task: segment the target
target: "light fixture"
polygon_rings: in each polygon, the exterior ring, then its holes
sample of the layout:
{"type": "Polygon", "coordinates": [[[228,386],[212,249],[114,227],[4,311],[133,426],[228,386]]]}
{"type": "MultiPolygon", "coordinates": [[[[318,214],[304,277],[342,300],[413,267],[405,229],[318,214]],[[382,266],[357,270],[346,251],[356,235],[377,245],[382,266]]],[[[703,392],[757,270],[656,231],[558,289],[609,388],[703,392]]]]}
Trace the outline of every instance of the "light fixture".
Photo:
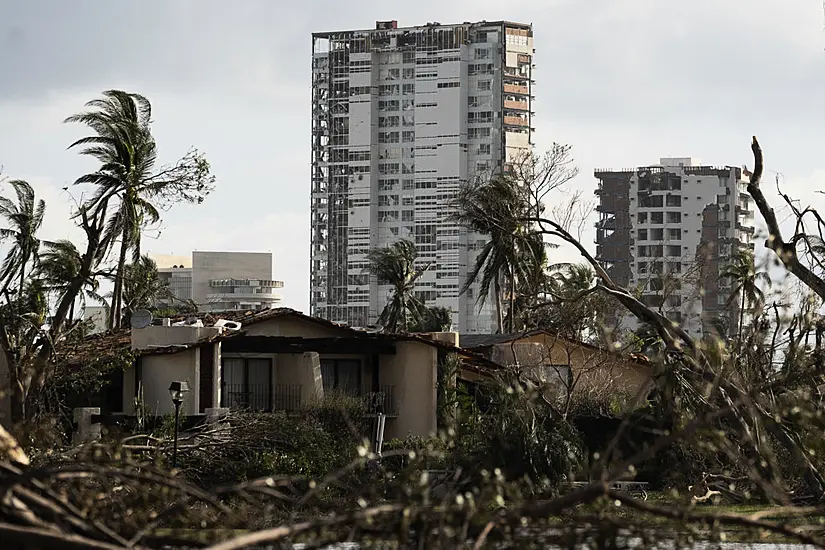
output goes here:
{"type": "Polygon", "coordinates": [[[178,440],[179,426],[180,408],[185,398],[185,394],[189,392],[189,386],[187,381],[172,381],[169,387],[169,392],[173,403],[175,407],[174,438],[173,446],[172,467],[177,468],[177,456],[178,440]]]}

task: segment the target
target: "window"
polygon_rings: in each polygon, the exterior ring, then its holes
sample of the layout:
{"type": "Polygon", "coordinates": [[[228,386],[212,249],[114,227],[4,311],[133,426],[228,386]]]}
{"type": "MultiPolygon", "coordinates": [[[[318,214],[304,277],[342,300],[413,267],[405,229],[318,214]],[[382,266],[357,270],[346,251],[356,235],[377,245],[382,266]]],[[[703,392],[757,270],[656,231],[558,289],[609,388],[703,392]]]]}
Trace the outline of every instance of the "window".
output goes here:
{"type": "Polygon", "coordinates": [[[403,71],[403,78],[406,79],[414,79],[415,77],[415,70],[414,66],[409,68],[404,68],[403,71]]]}
{"type": "Polygon", "coordinates": [[[487,155],[491,154],[491,144],[489,143],[481,143],[480,145],[479,143],[477,154],[480,154],[487,155]]]}
{"type": "Polygon", "coordinates": [[[223,357],[221,364],[221,406],[238,409],[271,410],[271,387],[271,360],[267,358],[237,358],[223,357]]]}
{"type": "Polygon", "coordinates": [[[401,221],[403,222],[407,222],[414,221],[414,211],[412,210],[402,210],[401,215],[401,221]]]}
{"type": "Polygon", "coordinates": [[[477,87],[478,91],[489,91],[491,90],[492,82],[491,80],[479,80],[477,83],[477,87]]]}
{"type": "Polygon", "coordinates": [[[489,59],[490,57],[490,49],[488,48],[477,48],[475,51],[475,58],[476,60],[480,60],[489,59]]]}
{"type": "Polygon", "coordinates": [[[667,212],[667,223],[680,223],[681,221],[681,212],[667,212]]]}
{"type": "Polygon", "coordinates": [[[398,126],[399,122],[399,116],[388,116],[386,117],[379,117],[379,127],[382,128],[398,126]]]}
{"type": "Polygon", "coordinates": [[[639,274],[646,274],[648,271],[648,263],[646,262],[638,262],[637,266],[637,270],[639,274]]]}
{"type": "Polygon", "coordinates": [[[398,111],[400,107],[399,100],[381,100],[378,105],[379,111],[398,111]]]}
{"type": "Polygon", "coordinates": [[[680,274],[682,271],[682,267],[680,262],[668,262],[668,269],[669,273],[676,274],[680,274]]]}
{"type": "Polygon", "coordinates": [[[324,392],[335,391],[352,396],[358,396],[361,392],[361,361],[356,359],[329,359],[321,358],[320,362],[322,381],[324,392]]]}
{"type": "Polygon", "coordinates": [[[681,232],[679,228],[668,228],[667,231],[667,236],[669,240],[680,240],[681,238],[681,232]]]}
{"type": "Polygon", "coordinates": [[[379,132],[378,139],[379,143],[399,143],[399,132],[395,131],[396,132],[379,132]]]}
{"type": "Polygon", "coordinates": [[[456,88],[460,87],[460,82],[455,81],[453,82],[440,82],[437,84],[437,88],[441,89],[442,88],[456,88]]]}
{"type": "Polygon", "coordinates": [[[666,248],[666,255],[670,257],[678,257],[681,255],[681,251],[680,246],[676,245],[668,245],[666,248]]]}
{"type": "Polygon", "coordinates": [[[394,95],[398,95],[399,91],[399,85],[395,84],[390,85],[381,85],[379,88],[379,95],[381,96],[394,95]]]}
{"type": "Polygon", "coordinates": [[[637,219],[639,224],[640,223],[647,223],[648,215],[646,212],[640,212],[637,219]]]}
{"type": "Polygon", "coordinates": [[[468,113],[468,122],[473,123],[491,123],[493,116],[491,111],[482,111],[478,112],[472,112],[468,113]]]}
{"type": "Polygon", "coordinates": [[[677,207],[681,206],[681,195],[672,195],[668,194],[666,198],[666,206],[673,207],[677,207]]]}
{"type": "Polygon", "coordinates": [[[655,212],[651,213],[651,223],[656,224],[662,224],[664,219],[664,216],[662,212],[655,212]]]}
{"type": "Polygon", "coordinates": [[[661,228],[652,228],[651,231],[651,239],[654,240],[659,241],[663,240],[664,236],[664,230],[661,228]]]}
{"type": "Polygon", "coordinates": [[[409,131],[403,131],[402,134],[402,141],[405,143],[411,143],[415,141],[415,133],[416,132],[412,131],[407,130],[409,131]]]}
{"type": "Polygon", "coordinates": [[[415,52],[413,51],[404,51],[402,54],[402,62],[405,63],[414,63],[415,61],[415,52]]]}
{"type": "Polygon", "coordinates": [[[648,238],[648,230],[646,229],[641,229],[637,231],[638,239],[641,240],[647,240],[648,238]]]}
{"type": "Polygon", "coordinates": [[[403,84],[402,87],[402,94],[405,95],[411,95],[415,93],[415,84],[411,83],[407,83],[409,84],[403,84]]]}
{"type": "Polygon", "coordinates": [[[480,127],[476,128],[468,128],[468,139],[485,139],[490,138],[491,133],[491,129],[488,127],[480,127]]]}

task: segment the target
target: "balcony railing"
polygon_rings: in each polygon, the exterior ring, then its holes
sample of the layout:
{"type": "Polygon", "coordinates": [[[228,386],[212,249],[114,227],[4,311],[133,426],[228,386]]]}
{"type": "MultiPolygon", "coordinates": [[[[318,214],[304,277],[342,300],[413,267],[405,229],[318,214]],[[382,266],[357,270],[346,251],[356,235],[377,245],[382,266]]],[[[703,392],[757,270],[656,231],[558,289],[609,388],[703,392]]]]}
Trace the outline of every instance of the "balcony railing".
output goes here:
{"type": "Polygon", "coordinates": [[[303,386],[298,384],[276,384],[274,393],[273,406],[273,410],[287,411],[292,412],[300,410],[304,407],[303,396],[303,386]]]}
{"type": "Polygon", "coordinates": [[[385,385],[380,387],[380,391],[368,393],[364,396],[369,414],[383,413],[389,416],[398,416],[398,410],[395,395],[395,385],[385,385]]]}
{"type": "Polygon", "coordinates": [[[231,409],[259,411],[288,411],[292,412],[301,410],[304,406],[303,399],[303,386],[294,384],[275,384],[274,389],[268,384],[228,384],[223,386],[222,397],[222,405],[231,409]]]}
{"type": "Polygon", "coordinates": [[[504,86],[504,91],[505,93],[525,95],[529,95],[529,90],[528,86],[524,86],[515,84],[505,83],[504,86]]]}
{"type": "Polygon", "coordinates": [[[267,384],[227,384],[223,386],[222,397],[222,405],[231,409],[238,409],[260,411],[266,411],[271,409],[271,387],[267,384]]]}

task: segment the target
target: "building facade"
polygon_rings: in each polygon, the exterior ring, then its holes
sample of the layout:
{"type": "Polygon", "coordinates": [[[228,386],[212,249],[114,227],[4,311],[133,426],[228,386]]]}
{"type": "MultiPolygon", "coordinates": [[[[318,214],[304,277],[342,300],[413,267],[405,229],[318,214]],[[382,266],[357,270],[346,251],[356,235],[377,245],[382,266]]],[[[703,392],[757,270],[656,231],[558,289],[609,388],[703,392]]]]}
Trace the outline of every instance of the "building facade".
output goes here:
{"type": "MultiPolygon", "coordinates": [[[[658,165],[622,170],[596,170],[599,219],[596,224],[597,257],[616,283],[639,294],[642,301],[683,326],[689,334],[696,337],[713,332],[732,334],[738,327],[739,299],[731,294],[734,282],[722,275],[739,248],[753,248],[754,219],[751,200],[746,190],[747,181],[741,168],[703,166],[692,158],[662,158],[658,165]]],[[[634,330],[637,326],[635,317],[627,316],[623,323],[624,328],[634,330]]]]}
{"type": "Polygon", "coordinates": [[[310,305],[312,315],[355,326],[366,326],[376,321],[391,291],[366,272],[368,252],[406,238],[416,243],[420,266],[432,265],[420,279],[416,290],[426,305],[448,307],[453,313],[453,327],[464,332],[490,332],[494,326],[493,299],[479,309],[476,284],[465,293],[460,292],[485,237],[468,231],[450,220],[450,202],[462,184],[505,168],[508,160],[531,149],[533,32],[531,26],[506,22],[485,22],[398,28],[396,21],[378,22],[375,29],[313,34],[312,83],[312,133],[310,305]]]}
{"type": "Polygon", "coordinates": [[[158,306],[169,306],[191,304],[196,305],[199,311],[257,310],[280,306],[281,297],[277,290],[283,287],[283,282],[272,280],[272,253],[194,251],[191,257],[153,256],[157,264],[160,277],[168,286],[171,297],[160,302],[158,306]]]}

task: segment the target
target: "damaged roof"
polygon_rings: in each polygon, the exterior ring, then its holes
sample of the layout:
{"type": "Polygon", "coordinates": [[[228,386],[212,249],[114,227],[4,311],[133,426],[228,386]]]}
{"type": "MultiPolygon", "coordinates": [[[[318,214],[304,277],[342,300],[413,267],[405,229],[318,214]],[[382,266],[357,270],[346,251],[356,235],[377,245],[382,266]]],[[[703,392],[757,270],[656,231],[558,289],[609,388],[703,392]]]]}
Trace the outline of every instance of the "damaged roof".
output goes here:
{"type": "MultiPolygon", "coordinates": [[[[194,342],[140,350],[134,350],[136,354],[143,356],[178,352],[203,345],[244,335],[243,328],[247,326],[281,317],[289,316],[319,325],[340,330],[343,336],[355,338],[367,338],[394,341],[417,341],[447,352],[456,352],[475,363],[489,367],[498,367],[478,353],[419,334],[391,334],[370,330],[354,328],[331,321],[307,315],[290,308],[274,308],[263,310],[234,310],[222,312],[199,313],[170,318],[172,323],[199,318],[205,326],[212,326],[220,319],[241,322],[241,329],[194,342]]],[[[58,362],[71,366],[110,356],[131,349],[131,328],[127,327],[112,331],[91,335],[79,341],[65,342],[58,346],[57,353],[58,362]]]]}
{"type": "Polygon", "coordinates": [[[638,353],[630,353],[624,354],[617,351],[603,348],[589,343],[577,341],[571,341],[563,338],[557,334],[544,330],[539,329],[520,333],[496,334],[459,334],[459,346],[468,350],[476,350],[481,351],[496,345],[512,343],[518,340],[538,335],[543,334],[568,343],[597,351],[606,353],[634,361],[641,364],[649,365],[650,361],[645,355],[638,353]]]}

